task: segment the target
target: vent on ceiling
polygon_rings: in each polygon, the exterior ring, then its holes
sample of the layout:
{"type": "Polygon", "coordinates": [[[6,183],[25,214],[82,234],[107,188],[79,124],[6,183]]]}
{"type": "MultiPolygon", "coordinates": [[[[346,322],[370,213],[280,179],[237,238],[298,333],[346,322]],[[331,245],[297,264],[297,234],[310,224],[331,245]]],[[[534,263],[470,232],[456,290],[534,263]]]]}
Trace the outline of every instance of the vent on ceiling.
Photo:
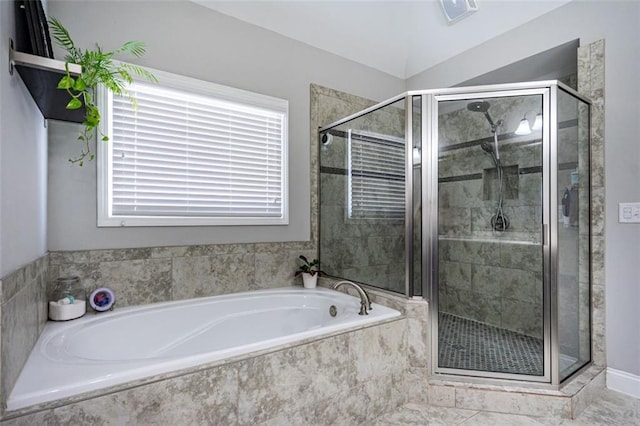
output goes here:
{"type": "Polygon", "coordinates": [[[470,15],[478,10],[478,6],[476,0],[440,0],[444,13],[449,23],[454,23],[470,15]]]}

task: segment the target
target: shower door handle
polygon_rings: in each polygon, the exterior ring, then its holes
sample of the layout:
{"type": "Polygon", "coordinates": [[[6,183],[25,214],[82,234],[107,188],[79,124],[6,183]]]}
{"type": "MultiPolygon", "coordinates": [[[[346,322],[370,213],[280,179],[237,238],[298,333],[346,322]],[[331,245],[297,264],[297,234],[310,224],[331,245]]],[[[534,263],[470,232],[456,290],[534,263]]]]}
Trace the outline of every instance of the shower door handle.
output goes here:
{"type": "Polygon", "coordinates": [[[548,235],[548,224],[542,224],[542,245],[545,246],[549,245],[549,239],[550,239],[548,235]]]}

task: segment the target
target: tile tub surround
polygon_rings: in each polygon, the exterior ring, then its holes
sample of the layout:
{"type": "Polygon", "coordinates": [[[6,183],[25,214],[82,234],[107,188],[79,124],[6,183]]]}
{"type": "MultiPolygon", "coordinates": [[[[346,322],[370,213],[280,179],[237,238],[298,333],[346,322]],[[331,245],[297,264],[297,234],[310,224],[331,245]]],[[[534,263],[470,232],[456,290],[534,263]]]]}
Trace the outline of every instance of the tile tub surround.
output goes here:
{"type": "Polygon", "coordinates": [[[230,244],[102,250],[51,252],[49,258],[49,281],[50,287],[57,277],[75,275],[79,276],[88,293],[99,287],[107,287],[113,290],[116,296],[116,306],[128,306],[225,294],[251,290],[281,287],[300,283],[300,279],[293,276],[299,266],[297,259],[301,253],[311,259],[318,256],[312,242],[230,244]]]}
{"type": "Polygon", "coordinates": [[[291,345],[241,358],[183,371],[177,374],[139,381],[93,393],[9,414],[3,424],[10,425],[33,424],[223,424],[227,425],[282,424],[355,424],[369,421],[384,413],[395,409],[406,402],[403,380],[407,369],[406,344],[407,319],[401,318],[300,344],[291,345]]]}
{"type": "Polygon", "coordinates": [[[640,424],[640,403],[637,399],[608,390],[604,390],[596,401],[573,420],[565,419],[560,420],[546,416],[529,416],[508,414],[428,405],[424,404],[407,404],[395,412],[386,414],[372,423],[376,426],[423,426],[427,424],[474,426],[486,425],[491,426],[499,425],[520,426],[572,426],[600,426],[623,425],[634,426],[640,424]]]}
{"type": "Polygon", "coordinates": [[[603,369],[593,365],[584,371],[570,383],[558,390],[541,387],[523,387],[506,382],[502,384],[490,384],[479,381],[471,382],[457,379],[451,380],[444,378],[432,378],[427,393],[427,399],[429,405],[471,410],[488,411],[520,415],[543,416],[558,419],[574,419],[601,395],[605,389],[605,373],[603,369]]]}
{"type": "Polygon", "coordinates": [[[591,215],[592,263],[591,267],[592,279],[591,293],[592,315],[591,325],[592,329],[592,359],[595,364],[602,366],[606,366],[605,311],[605,264],[604,260],[605,244],[605,160],[604,156],[605,132],[605,40],[599,40],[578,48],[578,90],[592,101],[591,114],[591,215]]]}
{"type": "Polygon", "coordinates": [[[0,386],[0,400],[4,403],[33,347],[43,329],[46,322],[48,313],[46,309],[46,288],[48,256],[45,255],[14,272],[2,278],[0,282],[0,316],[1,354],[0,371],[1,375],[0,386]]]}

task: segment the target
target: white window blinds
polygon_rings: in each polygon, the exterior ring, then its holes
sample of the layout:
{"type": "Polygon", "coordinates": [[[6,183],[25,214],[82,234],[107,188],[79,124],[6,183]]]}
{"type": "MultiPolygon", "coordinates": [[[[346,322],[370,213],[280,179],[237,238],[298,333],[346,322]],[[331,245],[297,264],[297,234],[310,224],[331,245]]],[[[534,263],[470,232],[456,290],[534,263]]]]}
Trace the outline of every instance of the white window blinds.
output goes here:
{"type": "MultiPolygon", "coordinates": [[[[108,166],[107,211],[103,225],[127,226],[142,226],[220,224],[286,224],[286,147],[287,101],[275,102],[276,108],[267,108],[246,102],[229,101],[229,93],[223,98],[192,93],[159,85],[135,82],[127,89],[137,99],[137,109],[127,97],[110,96],[108,166]]],[[[234,89],[223,88],[233,96],[234,89]]],[[[247,92],[238,91],[244,98],[247,92]]]]}
{"type": "Polygon", "coordinates": [[[348,130],[348,217],[352,219],[403,219],[405,214],[404,202],[405,198],[405,140],[397,137],[366,132],[348,130]]]}

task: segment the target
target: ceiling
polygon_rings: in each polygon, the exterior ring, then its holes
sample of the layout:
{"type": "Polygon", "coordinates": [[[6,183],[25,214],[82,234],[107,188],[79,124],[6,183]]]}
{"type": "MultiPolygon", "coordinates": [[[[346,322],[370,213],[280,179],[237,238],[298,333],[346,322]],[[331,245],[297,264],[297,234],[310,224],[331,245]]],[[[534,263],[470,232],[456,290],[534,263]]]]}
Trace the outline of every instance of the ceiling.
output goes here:
{"type": "Polygon", "coordinates": [[[439,0],[405,1],[311,1],[299,0],[277,1],[237,1],[191,0],[197,3],[240,20],[253,24],[398,77],[405,79],[538,17],[570,1],[564,0],[475,0],[479,10],[453,24],[447,23],[439,0]]]}

